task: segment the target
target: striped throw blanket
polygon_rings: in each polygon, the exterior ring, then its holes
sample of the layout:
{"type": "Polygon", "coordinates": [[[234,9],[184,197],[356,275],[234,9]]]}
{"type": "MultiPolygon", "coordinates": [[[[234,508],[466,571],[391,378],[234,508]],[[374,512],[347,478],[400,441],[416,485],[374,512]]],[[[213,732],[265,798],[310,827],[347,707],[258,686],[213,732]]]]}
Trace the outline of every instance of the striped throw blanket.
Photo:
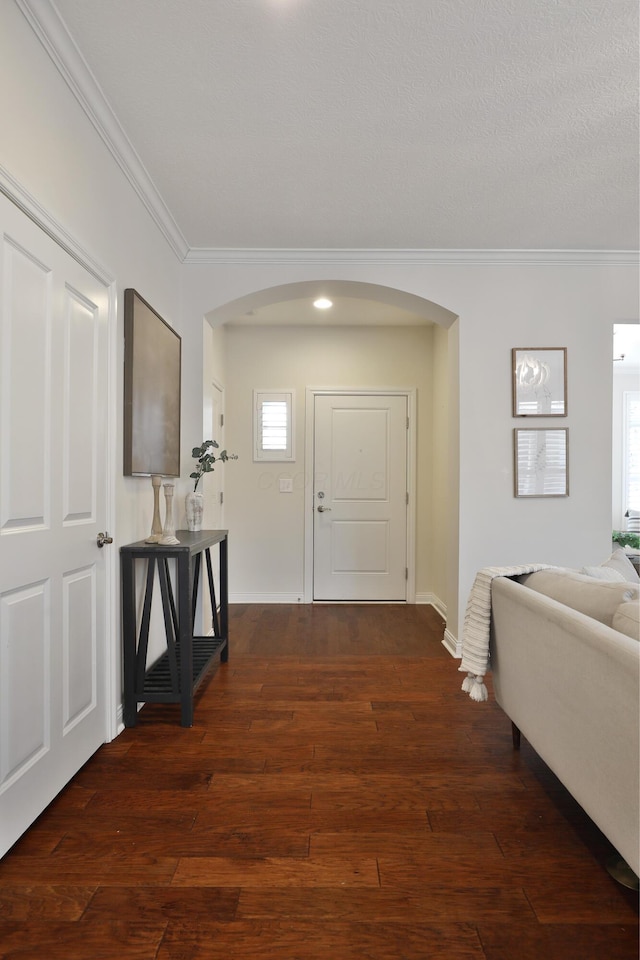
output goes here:
{"type": "Polygon", "coordinates": [[[459,670],[468,673],[462,684],[462,690],[470,695],[470,699],[481,702],[488,699],[487,689],[483,681],[489,665],[489,648],[491,617],[491,582],[496,577],[513,577],[550,568],[547,564],[527,564],[515,566],[495,566],[482,568],[477,574],[468,599],[462,631],[462,658],[459,670]]]}

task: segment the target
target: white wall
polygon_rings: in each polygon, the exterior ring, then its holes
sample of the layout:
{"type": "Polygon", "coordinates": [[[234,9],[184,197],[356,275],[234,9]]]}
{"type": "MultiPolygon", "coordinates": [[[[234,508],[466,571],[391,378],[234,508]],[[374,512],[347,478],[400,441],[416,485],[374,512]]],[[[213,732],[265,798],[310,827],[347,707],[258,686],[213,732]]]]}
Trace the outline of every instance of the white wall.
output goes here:
{"type": "Polygon", "coordinates": [[[259,327],[229,326],[226,332],[226,364],[227,448],[239,455],[239,461],[226,465],[226,521],[230,530],[230,593],[237,599],[266,598],[296,601],[303,596],[304,570],[304,498],[311,468],[305,461],[305,391],[307,387],[417,388],[417,495],[416,592],[425,592],[431,579],[431,562],[433,462],[432,396],[433,392],[433,327],[259,327]],[[293,463],[254,463],[252,457],[252,389],[295,389],[296,459],[293,463]],[[294,493],[279,493],[279,477],[292,477],[294,493]]]}
{"type": "MultiPolygon", "coordinates": [[[[452,421],[449,392],[449,340],[450,332],[437,325],[432,328],[433,334],[433,383],[432,398],[433,426],[431,468],[432,474],[432,494],[430,508],[430,534],[429,538],[430,556],[429,568],[430,577],[425,586],[425,592],[431,594],[441,602],[435,605],[446,615],[444,600],[448,593],[447,584],[450,543],[451,539],[450,520],[452,505],[452,496],[458,493],[452,490],[450,473],[449,450],[450,444],[456,446],[455,438],[451,440],[452,421]]],[[[457,557],[457,540],[454,549],[457,557]]]]}

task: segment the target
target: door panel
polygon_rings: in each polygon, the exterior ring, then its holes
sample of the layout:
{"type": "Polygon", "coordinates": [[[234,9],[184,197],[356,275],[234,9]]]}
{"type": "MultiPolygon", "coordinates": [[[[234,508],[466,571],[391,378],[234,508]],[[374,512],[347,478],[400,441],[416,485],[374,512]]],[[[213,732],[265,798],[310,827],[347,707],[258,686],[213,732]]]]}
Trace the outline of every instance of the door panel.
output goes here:
{"type": "Polygon", "coordinates": [[[65,575],[63,579],[63,691],[64,703],[63,720],[65,733],[85,716],[96,705],[96,688],[97,640],[93,612],[96,606],[95,585],[95,567],[88,567],[65,575]]]}
{"type": "Polygon", "coordinates": [[[314,438],[314,600],[406,600],[407,503],[407,397],[394,395],[317,395],[315,399],[314,438]]]}
{"type": "Polygon", "coordinates": [[[63,380],[64,400],[63,430],[64,460],[64,504],[63,515],[65,523],[90,520],[96,513],[96,457],[97,389],[100,382],[97,366],[99,345],[98,341],[99,319],[96,315],[96,305],[86,301],[78,291],[65,288],[63,380]]]}
{"type": "Polygon", "coordinates": [[[5,235],[3,242],[3,307],[1,364],[2,368],[2,420],[0,438],[2,481],[0,492],[0,523],[3,532],[23,530],[44,525],[48,520],[49,452],[51,443],[50,430],[51,276],[47,267],[5,235]],[[20,419],[12,429],[13,418],[20,419]]]}
{"type": "Polygon", "coordinates": [[[389,521],[364,521],[334,520],[332,524],[332,568],[335,573],[346,574],[368,573],[387,574],[389,570],[389,521]]]}
{"type": "Polygon", "coordinates": [[[108,289],[6,199],[0,195],[0,599],[0,857],[8,849],[106,738],[105,557],[95,538],[106,526],[108,289]]]}
{"type": "Polygon", "coordinates": [[[12,783],[49,748],[49,730],[46,692],[49,686],[50,666],[45,614],[48,603],[48,583],[41,582],[25,585],[18,589],[6,592],[0,599],[0,631],[3,638],[21,638],[19,643],[2,643],[0,647],[0,780],[4,788],[12,783]]]}

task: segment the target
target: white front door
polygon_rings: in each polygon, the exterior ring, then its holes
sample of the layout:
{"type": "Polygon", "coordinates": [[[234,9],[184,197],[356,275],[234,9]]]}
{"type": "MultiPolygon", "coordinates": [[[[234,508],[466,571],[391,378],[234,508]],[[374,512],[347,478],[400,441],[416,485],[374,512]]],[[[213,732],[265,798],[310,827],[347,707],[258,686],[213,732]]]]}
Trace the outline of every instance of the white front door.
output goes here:
{"type": "Polygon", "coordinates": [[[345,395],[315,395],[314,430],[314,600],[387,601],[407,600],[407,397],[403,395],[345,395]]]}
{"type": "Polygon", "coordinates": [[[105,553],[115,547],[97,548],[97,534],[106,530],[108,289],[4,197],[0,195],[0,824],[0,857],[5,853],[106,738],[105,553]]]}

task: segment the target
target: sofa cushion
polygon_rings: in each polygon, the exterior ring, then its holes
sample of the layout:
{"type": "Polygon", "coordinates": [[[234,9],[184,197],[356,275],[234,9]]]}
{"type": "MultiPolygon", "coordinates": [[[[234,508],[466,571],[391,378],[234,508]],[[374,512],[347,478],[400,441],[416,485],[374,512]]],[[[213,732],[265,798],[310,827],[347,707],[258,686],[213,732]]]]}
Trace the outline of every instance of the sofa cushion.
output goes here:
{"type": "Polygon", "coordinates": [[[580,573],[601,580],[612,582],[626,582],[626,578],[617,570],[605,565],[598,566],[586,566],[581,569],[580,573]]]}
{"type": "Polygon", "coordinates": [[[627,582],[612,582],[596,579],[586,575],[562,569],[547,569],[523,576],[519,581],[526,586],[611,627],[613,622],[613,618],[620,604],[638,599],[640,592],[638,585],[627,582]]]}
{"type": "Polygon", "coordinates": [[[628,581],[634,583],[640,582],[640,578],[635,568],[626,553],[623,549],[616,549],[606,561],[601,565],[604,568],[617,571],[628,581]]]}
{"type": "Polygon", "coordinates": [[[612,624],[613,628],[623,633],[632,638],[640,641],[640,604],[637,600],[621,603],[614,615],[612,624]]]}

